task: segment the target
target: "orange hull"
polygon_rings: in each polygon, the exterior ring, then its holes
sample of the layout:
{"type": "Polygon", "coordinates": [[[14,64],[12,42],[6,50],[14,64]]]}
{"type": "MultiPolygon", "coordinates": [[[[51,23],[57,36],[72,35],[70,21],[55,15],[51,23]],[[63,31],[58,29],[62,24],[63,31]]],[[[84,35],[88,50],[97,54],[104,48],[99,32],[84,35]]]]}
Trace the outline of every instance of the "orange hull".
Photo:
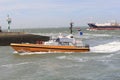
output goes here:
{"type": "Polygon", "coordinates": [[[89,48],[90,47],[82,47],[70,46],[66,46],[54,45],[50,45],[36,44],[11,44],[11,46],[15,51],[20,52],[86,52],[90,51],[89,48]]]}

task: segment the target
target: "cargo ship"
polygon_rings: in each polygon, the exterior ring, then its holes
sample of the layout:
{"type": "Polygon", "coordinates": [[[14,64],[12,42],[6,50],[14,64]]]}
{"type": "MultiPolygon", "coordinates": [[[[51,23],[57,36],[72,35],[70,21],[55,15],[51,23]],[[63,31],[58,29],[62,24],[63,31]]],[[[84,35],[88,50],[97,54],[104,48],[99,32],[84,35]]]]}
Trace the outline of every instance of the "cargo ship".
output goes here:
{"type": "Polygon", "coordinates": [[[88,23],[88,24],[90,28],[87,30],[120,30],[120,24],[116,22],[112,22],[114,23],[105,23],[101,24],[97,23],[88,23]]]}

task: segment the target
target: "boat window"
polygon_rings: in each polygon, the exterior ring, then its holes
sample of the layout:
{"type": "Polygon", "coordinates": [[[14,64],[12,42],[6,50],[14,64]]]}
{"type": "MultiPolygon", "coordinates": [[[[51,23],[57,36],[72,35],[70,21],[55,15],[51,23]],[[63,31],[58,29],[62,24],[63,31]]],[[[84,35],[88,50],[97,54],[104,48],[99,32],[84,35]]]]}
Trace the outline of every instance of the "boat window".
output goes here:
{"type": "Polygon", "coordinates": [[[63,46],[67,45],[66,46],[70,44],[67,42],[59,42],[59,45],[65,45],[63,46]]]}

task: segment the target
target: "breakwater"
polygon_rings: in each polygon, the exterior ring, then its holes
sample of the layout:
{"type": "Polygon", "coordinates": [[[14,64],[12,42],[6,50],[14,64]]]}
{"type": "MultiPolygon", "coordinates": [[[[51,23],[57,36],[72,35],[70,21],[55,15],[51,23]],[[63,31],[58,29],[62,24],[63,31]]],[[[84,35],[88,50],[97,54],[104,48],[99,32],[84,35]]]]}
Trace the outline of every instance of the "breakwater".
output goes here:
{"type": "Polygon", "coordinates": [[[0,32],[0,46],[9,46],[11,42],[12,43],[36,43],[38,41],[48,41],[49,40],[49,36],[45,36],[32,34],[28,33],[18,32],[0,32]]]}

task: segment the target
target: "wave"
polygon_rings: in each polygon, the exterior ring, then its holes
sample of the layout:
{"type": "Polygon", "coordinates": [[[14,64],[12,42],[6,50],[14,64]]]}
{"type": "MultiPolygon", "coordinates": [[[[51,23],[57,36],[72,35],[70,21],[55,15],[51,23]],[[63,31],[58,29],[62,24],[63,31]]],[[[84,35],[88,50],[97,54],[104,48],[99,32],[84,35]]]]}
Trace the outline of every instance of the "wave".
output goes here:
{"type": "Polygon", "coordinates": [[[81,62],[85,62],[89,60],[87,58],[83,58],[71,56],[59,56],[55,58],[60,59],[64,59],[74,61],[81,62]]]}
{"type": "Polygon", "coordinates": [[[32,62],[23,62],[23,63],[11,64],[1,65],[0,67],[10,67],[8,68],[15,66],[26,65],[24,64],[34,63],[32,62]]]}
{"type": "Polygon", "coordinates": [[[87,33],[85,34],[89,36],[100,37],[108,37],[113,35],[107,34],[95,34],[97,33],[93,34],[92,33],[90,34],[91,33],[87,33]]]}
{"type": "Polygon", "coordinates": [[[66,60],[76,62],[82,62],[80,63],[85,62],[93,61],[91,62],[95,61],[99,62],[108,63],[115,60],[114,57],[115,56],[119,54],[120,54],[120,53],[112,53],[108,54],[104,54],[99,56],[95,55],[91,56],[85,56],[87,55],[83,56],[78,56],[70,55],[66,56],[66,55],[56,57],[57,59],[62,60],[66,60]]]}
{"type": "Polygon", "coordinates": [[[118,41],[112,41],[114,42],[110,42],[105,44],[101,44],[97,46],[91,47],[90,48],[91,52],[96,52],[105,53],[109,53],[116,52],[120,50],[120,42],[118,41]]]}

